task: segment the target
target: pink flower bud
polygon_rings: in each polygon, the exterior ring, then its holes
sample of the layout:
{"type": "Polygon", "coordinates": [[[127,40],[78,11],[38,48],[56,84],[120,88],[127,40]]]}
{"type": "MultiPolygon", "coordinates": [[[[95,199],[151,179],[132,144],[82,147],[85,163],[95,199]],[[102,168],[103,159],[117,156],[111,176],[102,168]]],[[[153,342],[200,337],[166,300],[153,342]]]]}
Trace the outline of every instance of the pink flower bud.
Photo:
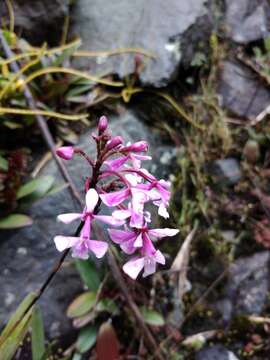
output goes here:
{"type": "Polygon", "coordinates": [[[145,141],[139,141],[131,145],[126,146],[121,149],[121,151],[125,152],[129,151],[134,152],[144,152],[148,150],[148,143],[145,141]]]}
{"type": "Polygon", "coordinates": [[[114,137],[107,143],[106,148],[107,150],[111,150],[115,148],[121,144],[122,144],[123,140],[121,136],[117,136],[115,137],[114,137]]]}
{"type": "Polygon", "coordinates": [[[101,134],[107,129],[108,125],[108,121],[106,117],[107,116],[101,116],[99,120],[98,127],[99,134],[101,134]]]}
{"type": "Polygon", "coordinates": [[[64,146],[62,147],[61,147],[56,150],[56,154],[61,158],[63,159],[68,160],[72,159],[74,152],[74,148],[71,146],[64,146]]]}

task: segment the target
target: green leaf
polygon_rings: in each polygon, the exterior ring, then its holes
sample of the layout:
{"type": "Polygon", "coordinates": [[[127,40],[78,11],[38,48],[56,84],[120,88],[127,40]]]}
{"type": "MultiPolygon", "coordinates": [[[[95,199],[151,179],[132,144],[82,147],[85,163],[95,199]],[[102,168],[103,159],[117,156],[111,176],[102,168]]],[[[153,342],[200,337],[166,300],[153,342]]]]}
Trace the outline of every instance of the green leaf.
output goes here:
{"type": "Polygon", "coordinates": [[[145,322],[153,326],[164,326],[165,322],[164,321],[163,316],[154,310],[149,309],[145,307],[141,307],[140,309],[145,322]]]}
{"type": "Polygon", "coordinates": [[[71,318],[78,317],[84,315],[91,310],[91,309],[94,305],[96,301],[96,293],[94,292],[85,292],[77,297],[69,306],[67,310],[67,316],[71,318]]]}
{"type": "Polygon", "coordinates": [[[5,158],[0,155],[0,170],[2,170],[7,171],[8,169],[8,162],[5,158]]]}
{"type": "Polygon", "coordinates": [[[95,344],[97,335],[97,329],[94,327],[93,326],[89,326],[80,331],[79,336],[76,343],[76,348],[80,353],[84,353],[86,352],[95,344]]]}
{"type": "Polygon", "coordinates": [[[80,85],[82,86],[77,86],[68,91],[65,96],[66,96],[66,99],[69,100],[69,98],[80,95],[85,92],[91,90],[89,89],[93,88],[93,84],[91,83],[92,84],[80,85]]]}
{"type": "Polygon", "coordinates": [[[72,358],[72,360],[81,360],[82,359],[82,355],[78,353],[75,353],[72,358]]]}
{"type": "Polygon", "coordinates": [[[0,220],[0,229],[13,229],[22,227],[32,225],[33,221],[32,220],[29,216],[21,214],[12,214],[0,220]]]}
{"type": "Polygon", "coordinates": [[[265,38],[264,41],[264,45],[267,52],[270,53],[270,36],[269,36],[265,38]]]}
{"type": "Polygon", "coordinates": [[[113,300],[112,299],[104,298],[103,299],[99,301],[96,307],[96,310],[99,312],[108,312],[112,314],[114,314],[118,312],[118,310],[117,306],[113,300]]]}
{"type": "Polygon", "coordinates": [[[23,301],[18,307],[14,314],[11,317],[7,325],[4,329],[0,337],[0,351],[1,359],[7,360],[11,360],[15,354],[17,350],[24,338],[31,324],[31,320],[32,310],[31,310],[25,315],[23,319],[21,319],[25,311],[32,301],[35,299],[36,295],[35,293],[30,293],[23,301]]]}
{"type": "Polygon", "coordinates": [[[24,126],[20,123],[17,123],[13,121],[11,121],[7,120],[2,123],[8,128],[13,130],[16,129],[22,128],[24,126]]]}
{"type": "Polygon", "coordinates": [[[54,178],[51,176],[44,176],[36,179],[34,179],[23,185],[18,189],[17,195],[17,199],[20,199],[24,197],[32,194],[36,197],[41,197],[45,195],[50,189],[51,188],[54,181],[54,178]]]}
{"type": "Polygon", "coordinates": [[[39,308],[36,308],[33,310],[32,319],[32,360],[41,360],[43,356],[45,353],[45,343],[44,328],[42,316],[41,312],[39,308]]]}
{"type": "Polygon", "coordinates": [[[14,33],[10,31],[1,29],[3,35],[5,39],[9,46],[13,47],[13,46],[16,41],[16,37],[14,33]]]}
{"type": "Polygon", "coordinates": [[[100,279],[98,272],[94,263],[91,259],[87,259],[89,260],[76,260],[75,264],[76,264],[77,271],[78,270],[83,282],[90,289],[88,290],[97,291],[99,287],[101,282],[100,279]]]}
{"type": "Polygon", "coordinates": [[[70,185],[67,183],[62,184],[57,186],[53,186],[46,194],[46,196],[54,195],[55,194],[67,188],[70,185]]]}

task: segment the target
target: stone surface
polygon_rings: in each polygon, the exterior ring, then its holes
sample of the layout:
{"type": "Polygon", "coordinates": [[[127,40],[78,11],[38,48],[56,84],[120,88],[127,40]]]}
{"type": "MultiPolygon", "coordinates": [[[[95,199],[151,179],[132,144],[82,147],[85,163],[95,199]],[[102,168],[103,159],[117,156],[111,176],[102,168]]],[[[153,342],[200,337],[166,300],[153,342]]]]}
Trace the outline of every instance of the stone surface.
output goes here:
{"type": "MultiPolygon", "coordinates": [[[[68,227],[56,222],[56,215],[60,213],[74,211],[76,207],[67,190],[65,190],[57,194],[39,201],[32,207],[30,212],[34,219],[34,225],[17,231],[1,232],[0,251],[1,255],[0,270],[0,286],[1,290],[0,305],[0,328],[5,323],[18,304],[29,291],[38,289],[59,256],[53,243],[53,237],[58,234],[74,232],[74,225],[68,227]]],[[[60,333],[63,335],[71,329],[71,324],[65,315],[67,305],[81,289],[81,282],[70,260],[59,272],[51,285],[44,294],[40,302],[44,317],[46,329],[51,337],[60,333]]],[[[159,176],[169,173],[173,167],[173,159],[170,154],[174,154],[171,147],[163,145],[153,131],[144,125],[130,112],[127,112],[120,117],[111,120],[110,127],[113,133],[120,135],[127,141],[147,140],[150,144],[150,152],[153,156],[153,161],[148,162],[148,169],[152,171],[159,176]]],[[[70,173],[80,190],[84,183],[83,179],[88,175],[88,168],[84,166],[83,160],[66,162],[70,173]]],[[[80,139],[80,147],[90,154],[95,150],[90,139],[90,131],[80,139]]],[[[53,161],[51,161],[42,173],[53,175],[59,183],[63,182],[53,161]]]]}
{"type": "Polygon", "coordinates": [[[223,65],[223,70],[221,76],[219,87],[219,92],[221,99],[221,105],[234,115],[245,118],[252,119],[261,113],[269,105],[270,99],[270,92],[256,76],[254,73],[247,68],[235,62],[226,61],[223,65]]]}
{"type": "Polygon", "coordinates": [[[240,179],[241,177],[241,171],[239,163],[237,159],[233,158],[225,158],[227,159],[222,159],[214,161],[211,165],[211,173],[216,179],[219,184],[228,185],[233,185],[237,183],[240,179]]]}
{"type": "MultiPolygon", "coordinates": [[[[69,0],[14,0],[13,3],[15,22],[15,30],[23,37],[30,41],[31,44],[38,45],[47,42],[53,44],[57,44],[61,38],[65,16],[68,15],[69,9],[69,0]]],[[[5,1],[1,1],[0,6],[0,12],[2,20],[6,19],[8,22],[9,17],[5,1]]]]}
{"type": "Polygon", "coordinates": [[[270,3],[266,0],[226,0],[226,24],[228,35],[236,42],[244,44],[264,38],[269,35],[270,13],[270,3]]]}
{"type": "MultiPolygon", "coordinates": [[[[205,0],[169,0],[165,2],[161,0],[135,0],[131,2],[124,0],[116,0],[112,2],[105,0],[77,0],[72,11],[73,19],[72,32],[82,38],[84,49],[93,51],[102,50],[111,50],[119,48],[132,47],[141,48],[156,53],[157,59],[147,61],[145,69],[141,75],[141,82],[158,86],[165,85],[176,73],[180,60],[185,57],[182,53],[181,44],[185,36],[185,32],[193,26],[193,37],[189,32],[189,39],[192,38],[192,44],[198,42],[202,33],[200,26],[196,27],[197,20],[206,14],[205,0]]],[[[115,56],[77,61],[80,66],[89,67],[94,73],[116,73],[121,77],[134,72],[134,55],[123,54],[115,56]]]]}
{"type": "Polygon", "coordinates": [[[224,321],[228,322],[234,315],[260,315],[264,308],[267,302],[269,289],[270,289],[269,279],[270,275],[270,252],[267,251],[263,252],[257,253],[249,257],[241,258],[231,265],[229,272],[228,284],[225,290],[225,298],[216,305],[222,314],[224,321]]]}
{"type": "Polygon", "coordinates": [[[234,353],[230,351],[221,345],[216,345],[212,347],[207,347],[199,351],[195,356],[195,360],[238,360],[234,353]]]}

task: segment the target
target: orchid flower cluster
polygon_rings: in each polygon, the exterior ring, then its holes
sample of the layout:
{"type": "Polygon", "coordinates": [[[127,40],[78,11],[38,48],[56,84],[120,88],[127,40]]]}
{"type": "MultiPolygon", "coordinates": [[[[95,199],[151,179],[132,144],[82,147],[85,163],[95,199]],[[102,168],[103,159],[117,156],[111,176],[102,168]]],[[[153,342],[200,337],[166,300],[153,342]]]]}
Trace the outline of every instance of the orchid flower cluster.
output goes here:
{"type": "Polygon", "coordinates": [[[82,213],[71,213],[58,215],[58,220],[66,224],[70,223],[76,220],[81,220],[82,228],[78,237],[66,236],[56,236],[54,239],[57,250],[61,251],[71,248],[73,257],[87,259],[91,252],[98,258],[103,257],[108,249],[108,242],[100,240],[92,239],[91,232],[92,222],[99,221],[110,226],[107,230],[110,238],[114,243],[119,245],[124,253],[132,256],[129,261],[124,264],[123,271],[135,280],[143,269],[143,277],[153,274],[156,270],[157,263],[165,265],[165,258],[161,251],[155,248],[154,241],[164,237],[176,235],[179,230],[170,228],[156,229],[150,229],[151,217],[150,212],[146,210],[146,204],[150,202],[156,206],[159,215],[165,218],[169,218],[168,209],[170,194],[170,182],[158,179],[141,166],[143,161],[151,160],[151,157],[146,155],[148,147],[147,141],[139,141],[132,144],[123,145],[123,139],[119,136],[112,137],[108,129],[108,119],[103,115],[99,120],[98,127],[98,134],[91,134],[96,144],[97,152],[95,161],[79,148],[68,146],[57,148],[57,155],[66,160],[71,160],[76,154],[82,156],[92,169],[91,176],[85,181],[85,205],[82,213]],[[112,209],[111,215],[99,215],[101,203],[112,209]]]}

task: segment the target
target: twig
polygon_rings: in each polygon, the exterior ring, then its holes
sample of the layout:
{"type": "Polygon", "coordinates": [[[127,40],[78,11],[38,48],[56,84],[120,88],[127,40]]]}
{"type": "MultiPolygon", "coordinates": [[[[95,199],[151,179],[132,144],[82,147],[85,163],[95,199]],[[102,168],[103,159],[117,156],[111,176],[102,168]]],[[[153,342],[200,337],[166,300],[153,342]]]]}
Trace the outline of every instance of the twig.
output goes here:
{"type": "MultiPolygon", "coordinates": [[[[56,154],[54,141],[47,125],[46,121],[42,115],[37,114],[35,117],[43,137],[54,158],[59,169],[63,177],[69,184],[69,190],[74,198],[76,199],[79,205],[83,205],[80,195],[77,190],[65,166],[61,160],[56,154]]],[[[32,95],[31,91],[27,85],[25,85],[23,92],[29,107],[34,111],[37,107],[36,102],[32,95]]],[[[14,55],[8,44],[5,39],[1,30],[0,33],[0,41],[5,54],[7,58],[12,58],[14,55]]],[[[15,73],[19,73],[20,69],[16,61],[15,61],[10,64],[11,69],[15,73]]],[[[20,79],[25,79],[21,74],[20,79]]]]}
{"type": "Polygon", "coordinates": [[[237,53],[237,59],[241,62],[253,72],[262,79],[266,86],[269,86],[270,84],[270,76],[269,76],[266,74],[262,73],[254,63],[249,59],[241,52],[237,53]]]}

